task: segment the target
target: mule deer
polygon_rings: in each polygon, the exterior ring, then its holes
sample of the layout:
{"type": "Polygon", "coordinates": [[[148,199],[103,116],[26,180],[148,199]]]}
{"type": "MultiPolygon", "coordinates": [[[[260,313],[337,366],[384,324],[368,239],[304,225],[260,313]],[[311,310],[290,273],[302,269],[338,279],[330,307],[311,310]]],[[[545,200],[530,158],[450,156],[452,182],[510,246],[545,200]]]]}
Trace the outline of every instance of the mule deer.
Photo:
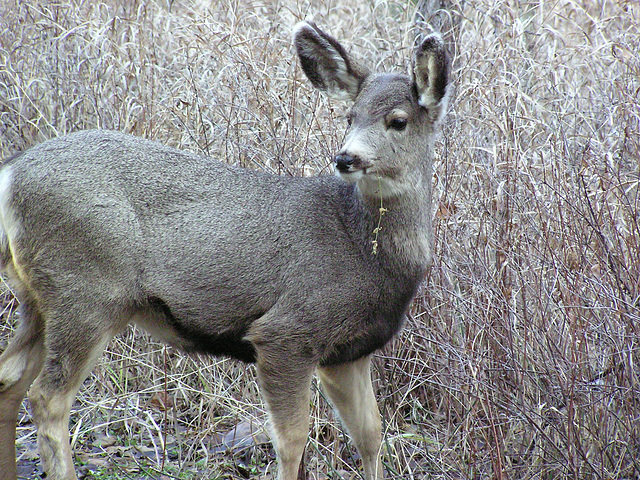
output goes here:
{"type": "Polygon", "coordinates": [[[29,392],[43,467],[50,479],[76,479],[67,429],[73,397],[112,337],[133,322],[162,340],[187,351],[227,356],[256,364],[260,388],[267,407],[277,457],[279,480],[296,479],[307,436],[311,378],[315,371],[360,452],[367,480],[383,478],[380,460],[381,424],[370,378],[370,354],[387,343],[401,327],[407,309],[432,260],[431,195],[433,138],[447,105],[448,60],[439,34],[428,34],[415,48],[412,78],[399,74],[373,74],[356,65],[338,42],[311,23],[302,22],[295,29],[294,42],[304,72],[313,85],[331,97],[353,101],[348,117],[350,126],[344,145],[334,159],[339,177],[293,178],[256,173],[120,133],[96,130],[80,132],[45,142],[6,161],[0,172],[0,260],[20,300],[20,324],[0,360],[0,469],[3,478],[15,478],[15,424],[22,398],[29,392]]]}

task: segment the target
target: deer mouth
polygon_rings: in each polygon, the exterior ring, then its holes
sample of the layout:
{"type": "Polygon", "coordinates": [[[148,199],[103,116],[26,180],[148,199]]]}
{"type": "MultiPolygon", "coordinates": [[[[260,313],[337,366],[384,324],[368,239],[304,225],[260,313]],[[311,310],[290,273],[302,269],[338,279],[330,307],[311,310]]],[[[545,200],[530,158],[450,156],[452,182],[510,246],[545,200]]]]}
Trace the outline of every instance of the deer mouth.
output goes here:
{"type": "Polygon", "coordinates": [[[351,182],[356,181],[366,175],[369,167],[359,156],[354,155],[350,155],[346,153],[341,153],[335,156],[336,173],[344,179],[351,182]]]}
{"type": "Polygon", "coordinates": [[[355,183],[364,177],[366,170],[359,170],[343,172],[337,169],[336,168],[336,173],[340,178],[348,183],[355,183]]]}

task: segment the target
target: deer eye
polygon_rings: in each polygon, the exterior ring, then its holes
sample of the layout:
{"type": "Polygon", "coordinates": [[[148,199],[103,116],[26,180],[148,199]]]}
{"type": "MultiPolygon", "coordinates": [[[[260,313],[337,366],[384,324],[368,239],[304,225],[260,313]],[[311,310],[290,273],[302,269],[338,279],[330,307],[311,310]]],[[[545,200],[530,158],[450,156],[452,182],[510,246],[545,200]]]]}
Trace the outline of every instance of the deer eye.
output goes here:
{"type": "Polygon", "coordinates": [[[402,131],[406,128],[407,122],[408,121],[404,118],[393,118],[389,123],[387,127],[397,131],[402,131]]]}

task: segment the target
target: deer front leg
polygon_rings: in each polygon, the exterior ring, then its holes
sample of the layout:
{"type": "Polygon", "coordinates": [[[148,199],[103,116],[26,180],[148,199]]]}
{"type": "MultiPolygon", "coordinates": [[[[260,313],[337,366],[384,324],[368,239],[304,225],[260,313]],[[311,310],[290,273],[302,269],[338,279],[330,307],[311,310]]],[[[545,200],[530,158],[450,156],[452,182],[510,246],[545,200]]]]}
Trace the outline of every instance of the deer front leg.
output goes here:
{"type": "Polygon", "coordinates": [[[276,355],[271,355],[263,349],[259,351],[257,367],[259,385],[266,404],[270,422],[270,428],[278,462],[278,480],[296,480],[309,431],[309,417],[310,383],[314,367],[310,364],[308,359],[296,358],[281,351],[276,355]]]}
{"type": "Polygon", "coordinates": [[[383,480],[383,471],[380,457],[381,435],[381,420],[371,381],[370,370],[370,356],[351,363],[342,365],[318,368],[318,373],[323,387],[340,416],[353,440],[362,458],[366,480],[383,480]]]}

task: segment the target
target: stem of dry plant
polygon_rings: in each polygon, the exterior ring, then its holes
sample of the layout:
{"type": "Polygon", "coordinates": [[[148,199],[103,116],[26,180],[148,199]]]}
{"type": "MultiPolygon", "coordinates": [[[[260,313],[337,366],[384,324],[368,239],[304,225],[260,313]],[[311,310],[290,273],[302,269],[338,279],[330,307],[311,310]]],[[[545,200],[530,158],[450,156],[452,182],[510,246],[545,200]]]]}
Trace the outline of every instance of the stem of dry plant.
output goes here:
{"type": "MultiPolygon", "coordinates": [[[[384,419],[384,461],[389,477],[448,479],[505,478],[640,478],[640,82],[640,8],[637,2],[479,0],[459,3],[461,22],[448,34],[456,48],[453,75],[457,92],[437,150],[435,176],[436,261],[401,335],[374,358],[374,381],[384,419]]],[[[5,158],[44,139],[85,128],[117,129],[254,169],[294,176],[325,174],[344,134],[344,106],[316,94],[302,76],[291,47],[290,28],[298,21],[310,17],[348,45],[354,56],[373,69],[407,71],[415,6],[410,0],[230,1],[39,2],[5,1],[0,4],[0,157],[5,158]]],[[[155,343],[143,333],[133,329],[115,339],[79,395],[71,417],[76,454],[87,463],[140,478],[147,467],[177,476],[243,478],[274,473],[273,453],[264,439],[243,451],[225,447],[226,433],[248,425],[260,430],[265,417],[252,368],[227,360],[186,356],[155,343]],[[116,446],[99,447],[103,437],[116,437],[116,446]],[[161,444],[163,454],[146,455],[161,444]]],[[[325,399],[314,388],[307,468],[313,478],[353,478],[359,461],[325,399]]],[[[35,437],[27,408],[18,425],[19,461],[26,465],[35,437]]],[[[8,341],[14,328],[15,299],[4,289],[0,341],[8,341]]]]}

